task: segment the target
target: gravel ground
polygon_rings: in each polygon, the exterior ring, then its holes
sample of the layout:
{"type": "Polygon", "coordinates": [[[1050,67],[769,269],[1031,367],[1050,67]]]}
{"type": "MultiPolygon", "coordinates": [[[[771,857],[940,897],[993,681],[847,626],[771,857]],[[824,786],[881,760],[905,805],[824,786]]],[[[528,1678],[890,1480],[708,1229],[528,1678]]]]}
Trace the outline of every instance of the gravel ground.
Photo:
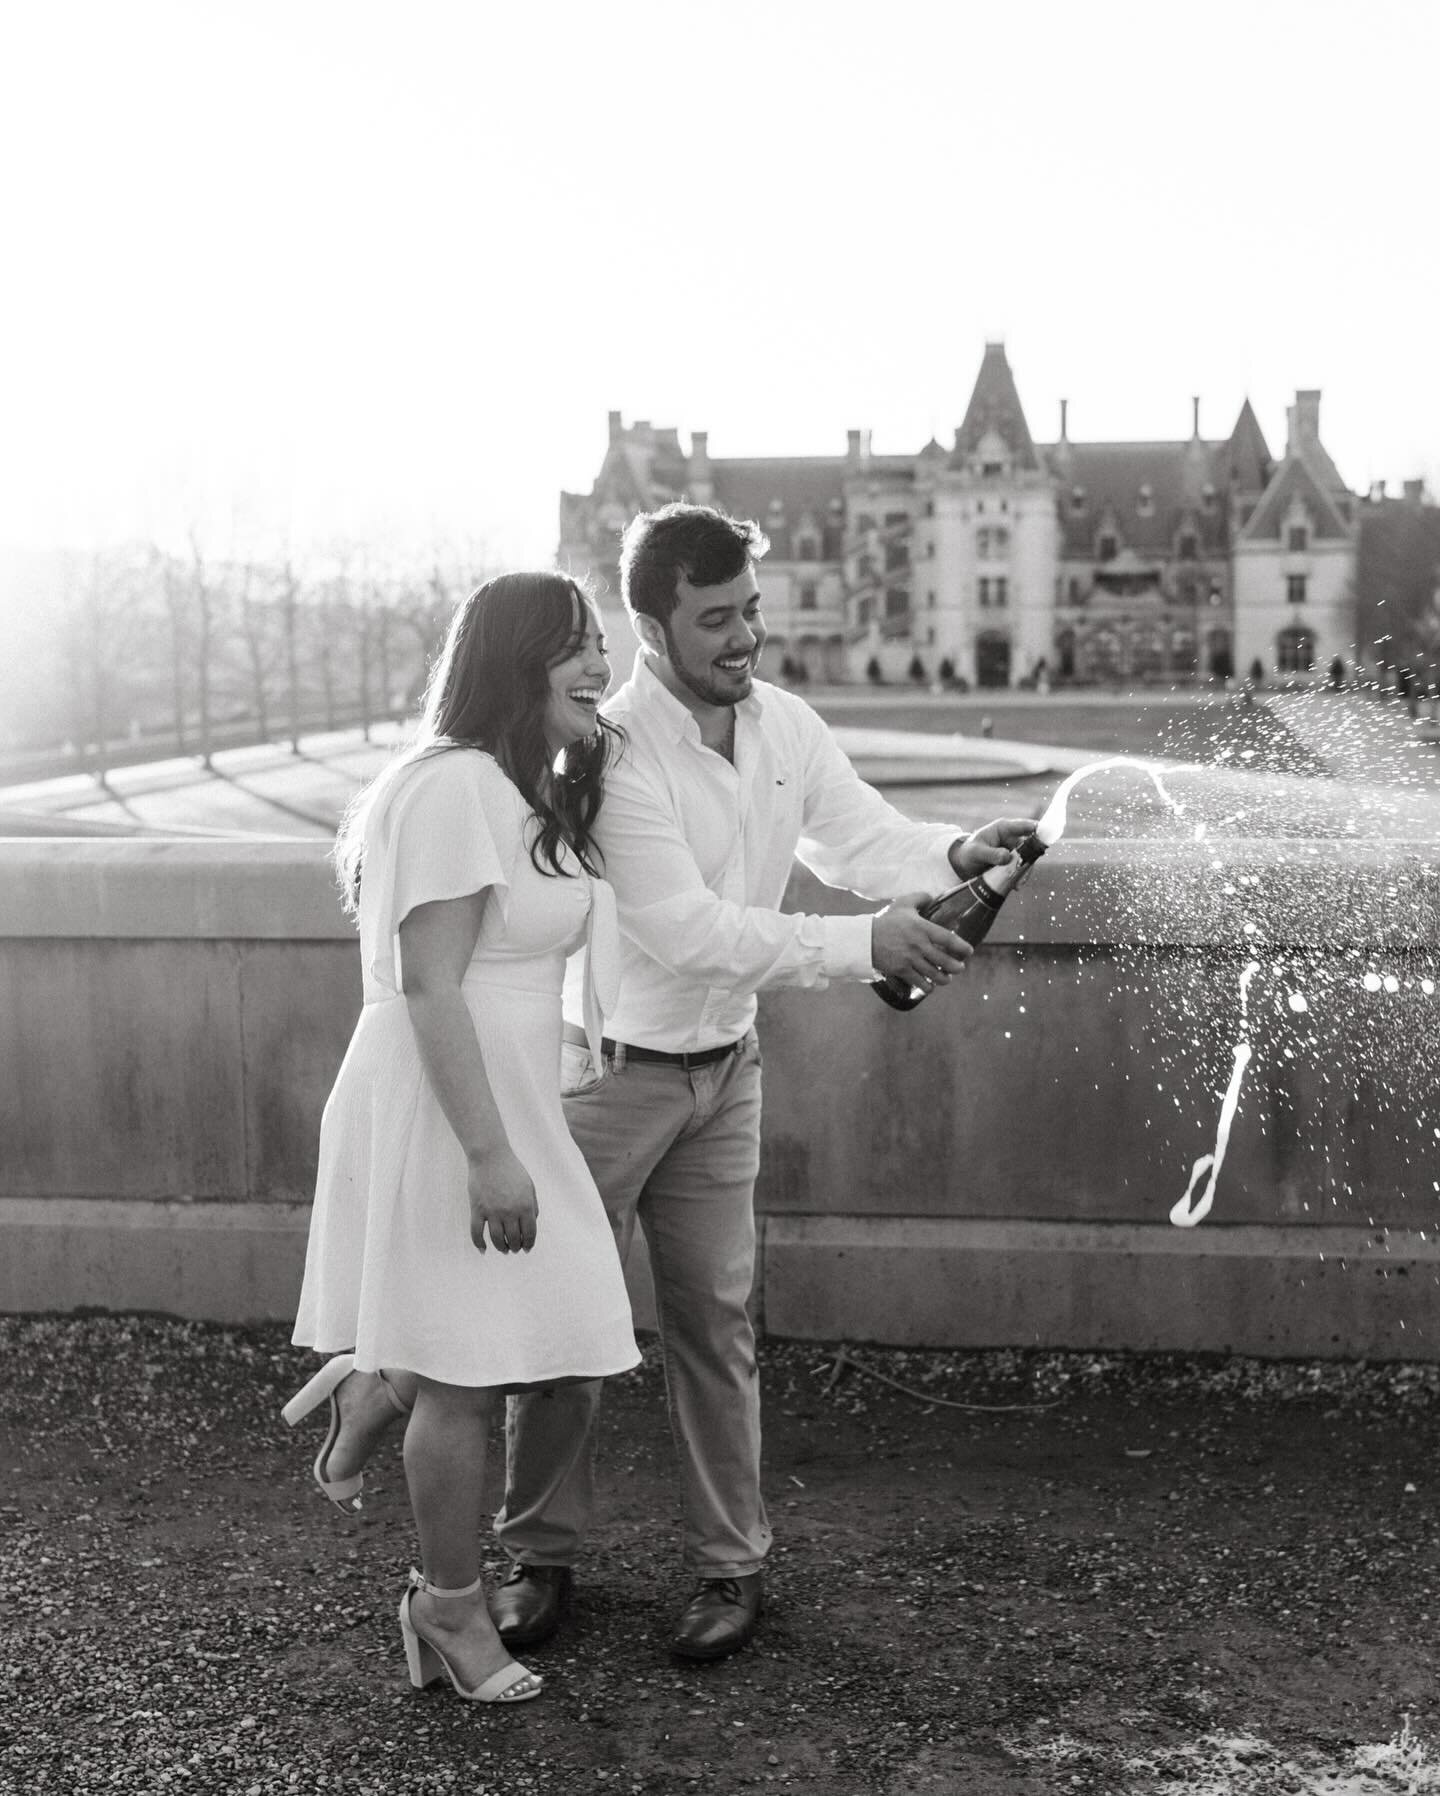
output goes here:
{"type": "Polygon", "coordinates": [[[1010,1353],[920,1353],[793,1343],[764,1345],[768,1485],[776,1536],[765,1621],[751,1649],[714,1667],[683,1667],[664,1655],[664,1633],[684,1596],[661,1383],[654,1351],[607,1399],[603,1516],[567,1631],[532,1656],[548,1681],[540,1702],[500,1714],[408,1690],[393,1612],[414,1547],[396,1446],[377,1459],[365,1515],[340,1519],[307,1482],[317,1433],[288,1434],[276,1412],[312,1363],[275,1328],[242,1331],[149,1318],[2,1318],[0,1574],[8,1699],[0,1708],[0,1790],[362,1794],[806,1791],[822,1796],[1087,1792],[1199,1796],[1343,1796],[1440,1790],[1440,1701],[1435,1674],[1440,1368],[1010,1353]]]}

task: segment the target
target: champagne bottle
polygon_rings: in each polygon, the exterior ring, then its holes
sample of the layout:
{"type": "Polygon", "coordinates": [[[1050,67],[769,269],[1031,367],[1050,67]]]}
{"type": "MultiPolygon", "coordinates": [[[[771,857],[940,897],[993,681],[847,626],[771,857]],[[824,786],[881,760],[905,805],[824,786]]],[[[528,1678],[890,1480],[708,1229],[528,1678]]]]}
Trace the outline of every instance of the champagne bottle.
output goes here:
{"type": "MultiPolygon", "coordinates": [[[[975,947],[984,939],[1007,896],[1025,879],[1035,862],[1046,852],[1046,846],[1033,832],[1023,840],[1009,862],[989,868],[920,907],[920,914],[947,928],[975,947]]],[[[928,994],[899,976],[888,975],[872,982],[873,989],[889,1005],[904,1012],[915,1008],[928,994]]]]}

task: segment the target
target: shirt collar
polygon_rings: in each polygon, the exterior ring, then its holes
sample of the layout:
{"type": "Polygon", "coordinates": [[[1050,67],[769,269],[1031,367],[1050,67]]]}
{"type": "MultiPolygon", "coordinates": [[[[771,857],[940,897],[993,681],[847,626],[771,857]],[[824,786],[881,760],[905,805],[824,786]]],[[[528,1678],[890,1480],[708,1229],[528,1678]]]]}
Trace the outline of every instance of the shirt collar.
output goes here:
{"type": "MultiPolygon", "coordinates": [[[[629,692],[631,709],[652,714],[676,741],[687,738],[698,740],[698,724],[692,713],[665,685],[651,667],[648,656],[639,655],[625,690],[629,692]]],[[[758,721],[763,714],[765,682],[754,681],[750,695],[735,707],[738,716],[758,721]]]]}

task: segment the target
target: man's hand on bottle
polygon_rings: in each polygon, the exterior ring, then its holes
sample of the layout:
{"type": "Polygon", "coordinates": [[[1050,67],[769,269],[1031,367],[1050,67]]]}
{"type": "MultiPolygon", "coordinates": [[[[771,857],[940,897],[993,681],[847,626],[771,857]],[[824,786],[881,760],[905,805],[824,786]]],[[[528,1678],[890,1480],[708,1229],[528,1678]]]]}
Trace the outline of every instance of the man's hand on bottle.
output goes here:
{"type": "Polygon", "coordinates": [[[968,836],[953,843],[948,852],[948,857],[955,872],[961,881],[974,877],[989,867],[1009,863],[1018,845],[1036,829],[1036,820],[1004,818],[990,823],[968,836]]]}
{"type": "Polygon", "coordinates": [[[951,931],[919,915],[919,906],[929,901],[929,894],[923,892],[899,896],[874,917],[872,929],[872,963],[877,972],[898,978],[927,991],[947,983],[952,975],[963,970],[974,949],[951,931]]]}

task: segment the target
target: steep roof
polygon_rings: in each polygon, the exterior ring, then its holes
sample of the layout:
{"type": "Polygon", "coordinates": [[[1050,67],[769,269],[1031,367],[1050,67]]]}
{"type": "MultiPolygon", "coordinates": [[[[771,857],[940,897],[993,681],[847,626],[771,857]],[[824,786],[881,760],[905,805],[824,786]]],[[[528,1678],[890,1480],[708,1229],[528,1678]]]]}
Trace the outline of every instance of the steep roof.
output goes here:
{"type": "Polygon", "coordinates": [[[634,510],[647,509],[684,493],[687,463],[674,430],[655,431],[649,427],[632,427],[613,436],[594,485],[593,496],[596,500],[617,503],[634,510]]]}
{"type": "Polygon", "coordinates": [[[1202,555],[1222,549],[1226,531],[1225,506],[1217,500],[1207,509],[1203,494],[1207,484],[1224,493],[1214,471],[1217,445],[1196,439],[1185,442],[1072,442],[1044,448],[1045,463],[1058,484],[1057,503],[1064,555],[1086,557],[1092,554],[1096,532],[1107,516],[1113,519],[1121,544],[1170,557],[1181,526],[1194,526],[1202,555]],[[1084,501],[1078,509],[1074,501],[1077,487],[1084,501]]]}
{"type": "Polygon", "coordinates": [[[1242,535],[1245,540],[1278,539],[1291,504],[1298,496],[1310,512],[1316,538],[1343,539],[1350,535],[1349,528],[1336,509],[1334,497],[1322,483],[1306,456],[1297,453],[1287,457],[1243,528],[1242,535]]]}
{"type": "Polygon", "coordinates": [[[1230,437],[1220,448],[1217,458],[1217,480],[1222,490],[1232,485],[1240,492],[1262,492],[1268,483],[1276,465],[1248,397],[1243,403],[1230,437]]]}
{"type": "Polygon", "coordinates": [[[1349,490],[1329,454],[1317,437],[1303,440],[1297,447],[1298,452],[1304,459],[1320,485],[1328,492],[1335,495],[1348,495],[1349,490]]]}
{"type": "Polygon", "coordinates": [[[1005,441],[1018,468],[1039,469],[1039,460],[1023,411],[1010,367],[1001,341],[986,343],[981,365],[963,422],[957,432],[950,465],[960,465],[974,454],[984,436],[992,430],[1005,441]]]}
{"type": "Polygon", "coordinates": [[[832,511],[832,504],[843,504],[846,457],[813,457],[711,459],[709,466],[716,503],[733,517],[754,519],[770,538],[772,555],[781,560],[791,558],[794,535],[807,513],[823,536],[829,524],[835,540],[822,541],[822,552],[828,559],[838,555],[839,511],[832,511]]]}

